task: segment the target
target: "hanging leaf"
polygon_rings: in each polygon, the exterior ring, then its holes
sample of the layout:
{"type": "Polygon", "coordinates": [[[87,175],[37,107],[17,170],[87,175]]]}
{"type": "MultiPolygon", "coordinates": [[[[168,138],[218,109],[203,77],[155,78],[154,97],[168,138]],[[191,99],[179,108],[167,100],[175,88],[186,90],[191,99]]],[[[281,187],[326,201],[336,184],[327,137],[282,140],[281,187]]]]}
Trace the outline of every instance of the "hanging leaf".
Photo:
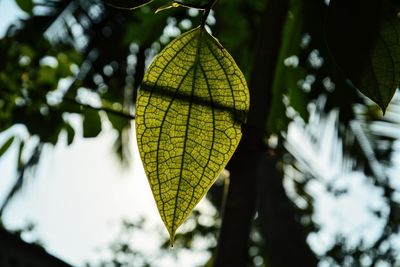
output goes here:
{"type": "Polygon", "coordinates": [[[103,0],[103,2],[107,4],[116,8],[125,9],[134,9],[142,6],[147,4],[151,2],[153,0],[103,0]]]}
{"type": "Polygon", "coordinates": [[[233,154],[241,138],[241,125],[249,108],[249,94],[245,79],[233,59],[217,40],[200,27],[182,35],[170,43],[156,58],[147,72],[138,95],[136,117],[137,142],[146,173],[162,219],[169,231],[172,244],[176,230],[181,225],[212,185],[233,154]]]}
{"type": "Polygon", "coordinates": [[[367,1],[361,0],[331,0],[326,28],[327,34],[327,42],[335,60],[343,72],[360,91],[379,105],[384,112],[395,93],[400,81],[400,20],[398,16],[400,10],[398,5],[393,0],[371,0],[367,1]]]}

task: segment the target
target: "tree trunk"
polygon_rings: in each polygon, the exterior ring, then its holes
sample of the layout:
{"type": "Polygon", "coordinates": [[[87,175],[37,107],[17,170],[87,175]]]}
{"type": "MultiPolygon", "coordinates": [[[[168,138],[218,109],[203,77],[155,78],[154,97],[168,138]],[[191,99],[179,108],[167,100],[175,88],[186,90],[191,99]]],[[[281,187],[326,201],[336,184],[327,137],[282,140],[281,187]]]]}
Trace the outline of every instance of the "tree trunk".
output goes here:
{"type": "Polygon", "coordinates": [[[247,123],[243,128],[243,137],[236,152],[228,165],[231,174],[228,194],[224,210],[218,246],[213,267],[244,267],[249,265],[248,249],[250,232],[254,219],[257,203],[257,193],[269,194],[271,198],[260,198],[259,206],[266,210],[262,211],[263,217],[260,221],[264,238],[272,240],[265,240],[267,250],[266,255],[272,259],[268,261],[271,267],[300,266],[315,267],[315,257],[307,246],[304,234],[296,235],[296,231],[302,233],[302,228],[294,219],[294,210],[285,208],[291,204],[283,189],[281,175],[277,175],[277,171],[271,173],[265,172],[276,160],[265,157],[266,150],[264,146],[265,128],[270,108],[272,97],[272,86],[279,52],[281,45],[283,28],[288,11],[289,0],[268,0],[266,8],[257,35],[257,41],[255,49],[255,59],[250,80],[250,93],[251,105],[247,123]],[[289,233],[282,232],[278,235],[270,234],[275,231],[282,219],[289,220],[284,225],[291,225],[293,231],[289,232],[297,237],[293,240],[289,233]],[[297,264],[285,265],[283,259],[287,255],[297,257],[292,259],[297,264]],[[285,216],[274,216],[269,219],[268,214],[281,214],[280,210],[283,206],[285,216]],[[297,253],[288,250],[295,249],[297,244],[302,244],[297,253]],[[279,192],[271,193],[277,187],[279,192]],[[261,181],[259,186],[257,179],[261,181]],[[300,260],[300,256],[306,260],[300,260]],[[256,188],[261,186],[262,190],[256,188]]]}
{"type": "Polygon", "coordinates": [[[229,189],[223,213],[223,220],[220,233],[217,252],[214,267],[244,267],[248,265],[248,247],[249,235],[256,207],[257,190],[256,185],[256,179],[257,161],[261,154],[262,150],[260,145],[251,145],[252,142],[258,140],[257,135],[257,131],[247,128],[244,132],[242,140],[234,156],[229,163],[230,177],[229,189]]]}
{"type": "Polygon", "coordinates": [[[265,253],[269,266],[273,267],[300,266],[312,267],[317,265],[317,259],[309,247],[306,241],[307,234],[301,224],[296,217],[296,211],[294,206],[287,196],[283,186],[283,173],[277,167],[280,157],[272,151],[268,151],[262,155],[258,171],[257,185],[258,189],[258,223],[259,229],[264,241],[265,253]]]}

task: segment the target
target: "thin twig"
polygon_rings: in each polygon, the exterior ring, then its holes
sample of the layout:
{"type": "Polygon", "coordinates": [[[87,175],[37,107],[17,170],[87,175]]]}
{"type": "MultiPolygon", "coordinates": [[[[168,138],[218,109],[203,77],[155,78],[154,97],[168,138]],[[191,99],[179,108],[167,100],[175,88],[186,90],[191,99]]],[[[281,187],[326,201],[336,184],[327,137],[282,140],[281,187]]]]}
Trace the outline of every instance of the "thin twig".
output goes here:
{"type": "Polygon", "coordinates": [[[130,120],[134,120],[135,118],[135,116],[131,114],[126,113],[121,111],[115,110],[111,108],[103,107],[94,107],[88,104],[82,103],[72,98],[66,97],[64,97],[63,100],[72,104],[78,105],[78,106],[94,110],[99,111],[103,111],[120,117],[123,118],[130,120]]]}
{"type": "Polygon", "coordinates": [[[205,8],[201,24],[201,27],[204,28],[206,24],[206,22],[211,10],[217,1],[218,0],[214,0],[212,1],[206,6],[205,7],[205,8]]]}

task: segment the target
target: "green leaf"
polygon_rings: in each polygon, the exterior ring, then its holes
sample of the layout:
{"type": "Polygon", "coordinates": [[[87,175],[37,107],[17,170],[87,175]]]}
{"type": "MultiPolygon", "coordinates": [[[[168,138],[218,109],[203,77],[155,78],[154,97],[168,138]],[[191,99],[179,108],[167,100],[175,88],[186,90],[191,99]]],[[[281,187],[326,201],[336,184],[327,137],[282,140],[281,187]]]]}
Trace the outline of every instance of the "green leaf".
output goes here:
{"type": "Polygon", "coordinates": [[[101,120],[98,111],[90,109],[85,109],[83,123],[83,136],[86,138],[96,137],[101,131],[102,127],[101,124],[101,120]]]}
{"type": "Polygon", "coordinates": [[[120,116],[115,115],[110,113],[107,113],[107,116],[114,129],[118,131],[118,132],[122,132],[124,128],[125,128],[129,127],[131,122],[125,118],[120,116]]]}
{"type": "Polygon", "coordinates": [[[400,31],[399,6],[390,0],[371,0],[367,1],[361,0],[332,0],[329,9],[328,18],[326,26],[327,36],[327,42],[334,59],[341,69],[343,73],[361,92],[379,105],[384,112],[392,98],[400,82],[400,31]]]}
{"type": "Polygon", "coordinates": [[[138,146],[147,176],[162,219],[169,232],[172,244],[177,229],[185,220],[196,205],[206,193],[214,182],[233,154],[241,138],[241,125],[249,108],[249,93],[244,76],[232,58],[216,39],[203,28],[199,27],[184,34],[173,41],[158,55],[149,68],[145,76],[138,95],[136,115],[136,130],[138,146]]]}
{"type": "Polygon", "coordinates": [[[156,13],[158,13],[165,10],[172,8],[174,8],[182,6],[182,4],[175,1],[171,1],[173,2],[170,2],[158,8],[155,12],[156,13]]]}
{"type": "Polygon", "coordinates": [[[22,155],[24,150],[25,144],[22,140],[19,144],[18,152],[17,163],[17,169],[19,173],[22,169],[24,165],[23,159],[22,155]]]}
{"type": "Polygon", "coordinates": [[[71,145],[73,141],[75,136],[75,132],[71,125],[67,123],[65,123],[64,128],[66,130],[67,136],[67,145],[71,145]]]}
{"type": "Polygon", "coordinates": [[[151,2],[153,0],[103,0],[104,3],[108,5],[112,6],[116,8],[125,9],[134,9],[142,6],[147,4],[151,2]]]}
{"type": "Polygon", "coordinates": [[[32,14],[32,12],[34,5],[33,0],[16,0],[17,5],[25,12],[29,14],[32,14]]]}
{"type": "Polygon", "coordinates": [[[12,144],[15,138],[15,136],[13,136],[9,138],[0,148],[0,157],[4,155],[5,154],[12,144]]]}

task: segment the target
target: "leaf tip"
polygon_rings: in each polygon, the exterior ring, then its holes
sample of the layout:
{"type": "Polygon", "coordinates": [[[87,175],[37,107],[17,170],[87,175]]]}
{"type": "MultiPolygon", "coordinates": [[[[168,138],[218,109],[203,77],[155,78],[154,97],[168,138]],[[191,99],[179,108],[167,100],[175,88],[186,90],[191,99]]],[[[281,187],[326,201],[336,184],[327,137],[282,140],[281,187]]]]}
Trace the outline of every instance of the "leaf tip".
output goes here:
{"type": "Polygon", "coordinates": [[[378,102],[376,102],[380,109],[381,109],[383,116],[385,115],[387,108],[389,104],[390,103],[384,103],[380,101],[378,102]]]}
{"type": "Polygon", "coordinates": [[[170,240],[169,245],[172,250],[174,248],[175,234],[170,234],[170,240]]]}
{"type": "Polygon", "coordinates": [[[385,116],[386,110],[385,108],[380,107],[382,112],[382,115],[385,116]]]}

